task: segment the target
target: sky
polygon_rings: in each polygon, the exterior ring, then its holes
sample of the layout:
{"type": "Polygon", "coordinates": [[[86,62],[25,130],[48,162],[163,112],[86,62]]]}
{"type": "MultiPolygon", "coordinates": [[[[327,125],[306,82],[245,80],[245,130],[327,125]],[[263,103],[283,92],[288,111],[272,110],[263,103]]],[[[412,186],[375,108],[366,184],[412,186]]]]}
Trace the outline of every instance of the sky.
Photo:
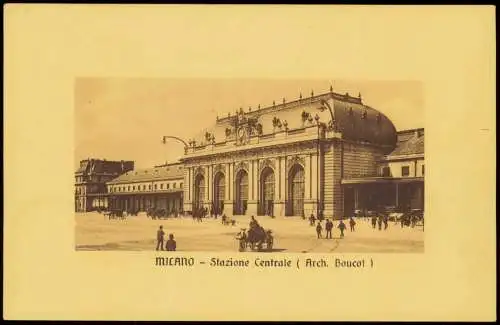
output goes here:
{"type": "Polygon", "coordinates": [[[113,160],[135,160],[135,168],[147,168],[167,162],[174,162],[183,156],[183,145],[171,139],[164,145],[161,138],[166,135],[173,135],[188,140],[204,129],[214,124],[217,116],[227,116],[228,112],[232,114],[242,106],[247,111],[249,106],[256,108],[259,104],[263,107],[282,102],[284,96],[288,102],[297,99],[300,93],[307,98],[313,90],[315,95],[329,91],[331,84],[337,93],[347,93],[357,96],[360,92],[364,103],[384,113],[394,124],[398,130],[424,127],[424,108],[422,83],[418,81],[358,81],[334,80],[245,79],[176,79],[78,78],[75,82],[75,169],[81,160],[91,158],[113,160]]]}

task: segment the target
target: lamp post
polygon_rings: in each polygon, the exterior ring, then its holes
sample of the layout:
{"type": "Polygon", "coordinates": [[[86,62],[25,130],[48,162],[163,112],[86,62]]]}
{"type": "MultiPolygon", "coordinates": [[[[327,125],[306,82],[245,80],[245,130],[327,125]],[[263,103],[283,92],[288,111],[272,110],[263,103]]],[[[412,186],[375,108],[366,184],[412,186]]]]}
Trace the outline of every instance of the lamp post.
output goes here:
{"type": "Polygon", "coordinates": [[[180,142],[184,145],[184,150],[186,154],[188,149],[188,144],[182,139],[178,137],[174,136],[163,136],[163,144],[165,144],[167,139],[173,139],[180,142]]]}
{"type": "Polygon", "coordinates": [[[322,99],[321,102],[322,108],[324,108],[328,109],[331,115],[331,120],[333,124],[334,119],[334,115],[332,107],[330,106],[326,100],[322,99]]]}

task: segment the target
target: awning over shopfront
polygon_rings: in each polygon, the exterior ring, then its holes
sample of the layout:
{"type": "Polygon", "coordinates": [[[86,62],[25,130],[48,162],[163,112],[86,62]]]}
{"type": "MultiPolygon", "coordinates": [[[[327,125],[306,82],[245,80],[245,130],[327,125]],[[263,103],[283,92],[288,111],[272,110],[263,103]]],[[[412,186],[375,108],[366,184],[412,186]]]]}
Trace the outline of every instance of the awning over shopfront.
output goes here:
{"type": "Polygon", "coordinates": [[[405,183],[424,182],[424,177],[398,177],[400,178],[394,177],[365,177],[363,178],[350,178],[342,179],[341,182],[342,185],[368,184],[386,184],[405,183]]]}

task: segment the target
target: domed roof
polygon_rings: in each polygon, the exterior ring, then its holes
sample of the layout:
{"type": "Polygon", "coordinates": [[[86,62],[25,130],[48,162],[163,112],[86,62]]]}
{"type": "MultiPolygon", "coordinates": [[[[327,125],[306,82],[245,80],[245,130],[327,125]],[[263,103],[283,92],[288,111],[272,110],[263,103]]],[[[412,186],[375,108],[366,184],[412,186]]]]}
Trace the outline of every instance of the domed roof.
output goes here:
{"type": "Polygon", "coordinates": [[[334,127],[336,131],[341,133],[343,139],[368,142],[374,144],[389,146],[390,150],[394,149],[397,139],[396,129],[391,121],[382,113],[362,103],[361,98],[329,92],[324,94],[282,103],[259,109],[245,112],[241,110],[235,114],[230,114],[226,117],[218,118],[215,125],[200,132],[194,139],[196,146],[201,146],[211,143],[222,143],[233,140],[238,121],[244,120],[251,124],[255,130],[253,136],[263,136],[287,129],[291,131],[295,129],[301,129],[315,125],[317,121],[334,127]],[[330,108],[333,112],[334,123],[331,117],[330,108]]]}
{"type": "Polygon", "coordinates": [[[375,144],[389,146],[394,148],[397,141],[397,132],[395,127],[391,121],[382,113],[371,107],[362,104],[361,101],[357,102],[334,99],[334,115],[336,127],[344,139],[367,142],[375,144]]]}

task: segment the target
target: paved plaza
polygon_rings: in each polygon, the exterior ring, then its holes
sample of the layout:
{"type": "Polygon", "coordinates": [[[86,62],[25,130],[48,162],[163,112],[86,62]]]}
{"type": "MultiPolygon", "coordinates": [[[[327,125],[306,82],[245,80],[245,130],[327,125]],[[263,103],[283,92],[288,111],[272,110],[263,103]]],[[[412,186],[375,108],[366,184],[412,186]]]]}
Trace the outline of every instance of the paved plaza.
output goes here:
{"type": "MultiPolygon", "coordinates": [[[[154,250],[156,246],[156,230],[162,224],[166,234],[174,233],[177,244],[177,251],[238,252],[238,243],[235,237],[241,228],[248,228],[250,216],[238,216],[234,217],[237,221],[235,226],[222,225],[220,218],[216,219],[207,218],[200,222],[193,221],[191,217],[172,218],[160,220],[152,220],[142,213],[137,216],[128,217],[124,220],[109,220],[103,215],[96,212],[76,213],[76,250],[110,250],[131,251],[154,250]]],[[[346,253],[416,253],[424,251],[424,232],[422,227],[408,228],[401,228],[399,224],[390,222],[387,230],[373,229],[369,221],[358,219],[355,232],[345,231],[345,237],[341,239],[339,230],[334,228],[333,239],[317,239],[315,227],[310,226],[308,221],[297,218],[274,219],[262,216],[257,218],[258,222],[266,229],[272,229],[275,239],[274,252],[305,253],[327,253],[331,252],[346,253]]],[[[334,221],[335,228],[339,223],[334,221]]]]}

